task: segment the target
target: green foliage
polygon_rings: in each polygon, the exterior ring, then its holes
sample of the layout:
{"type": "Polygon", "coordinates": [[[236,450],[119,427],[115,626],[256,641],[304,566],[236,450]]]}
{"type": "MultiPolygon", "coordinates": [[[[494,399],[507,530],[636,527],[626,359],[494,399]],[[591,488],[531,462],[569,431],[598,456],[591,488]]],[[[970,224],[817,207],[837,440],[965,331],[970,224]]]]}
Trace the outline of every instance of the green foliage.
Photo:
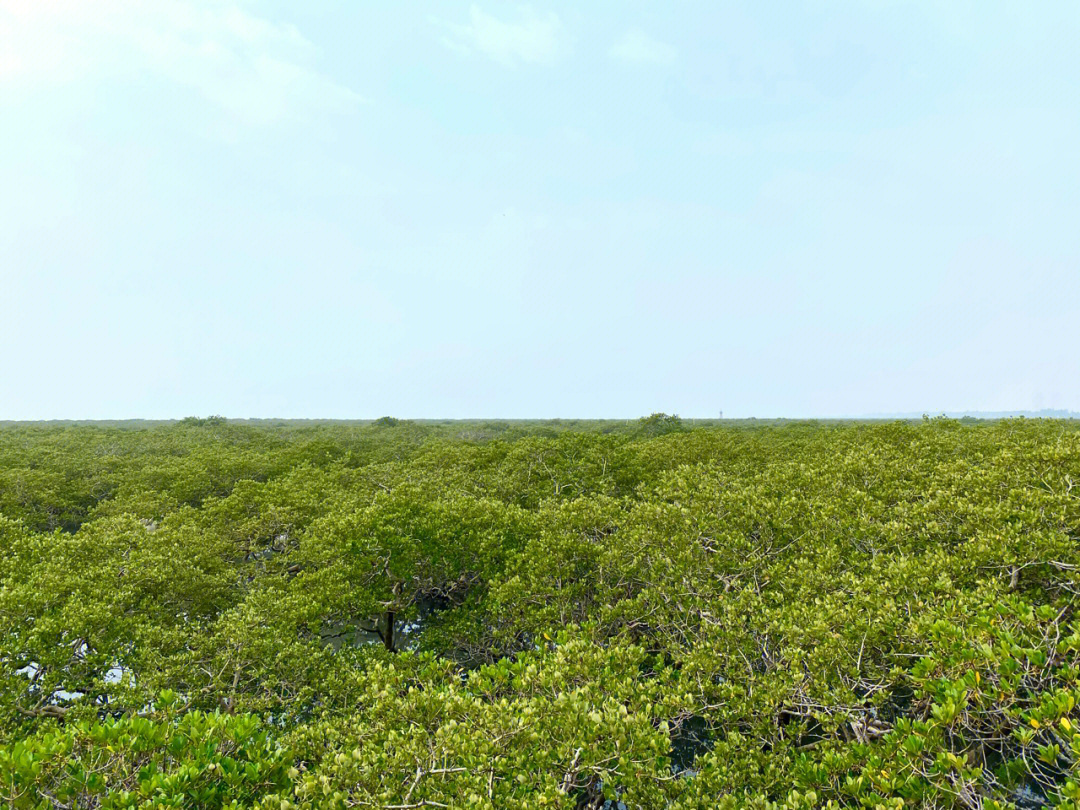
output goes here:
{"type": "Polygon", "coordinates": [[[639,419],[638,434],[645,437],[659,436],[675,432],[680,432],[685,429],[682,420],[677,416],[658,412],[639,419]]]}
{"type": "Polygon", "coordinates": [[[211,418],[143,428],[3,427],[0,438],[0,799],[11,807],[364,807],[761,808],[1080,808],[1080,488],[1080,434],[1072,423],[1019,420],[987,424],[944,419],[874,425],[796,423],[691,427],[675,417],[657,414],[632,424],[416,423],[248,425],[211,418]]]}
{"type": "Polygon", "coordinates": [[[213,415],[206,417],[187,416],[179,421],[179,425],[190,427],[210,427],[222,425],[227,421],[225,417],[218,415],[213,415]]]}
{"type": "MultiPolygon", "coordinates": [[[[68,723],[64,727],[39,733],[0,750],[0,792],[9,808],[67,807],[99,807],[103,810],[132,810],[136,808],[231,808],[254,807],[258,801],[289,786],[292,766],[291,754],[272,742],[256,716],[235,717],[191,711],[174,718],[157,720],[136,716],[101,722],[68,723]]],[[[164,706],[176,697],[165,692],[158,701],[164,706]]]]}

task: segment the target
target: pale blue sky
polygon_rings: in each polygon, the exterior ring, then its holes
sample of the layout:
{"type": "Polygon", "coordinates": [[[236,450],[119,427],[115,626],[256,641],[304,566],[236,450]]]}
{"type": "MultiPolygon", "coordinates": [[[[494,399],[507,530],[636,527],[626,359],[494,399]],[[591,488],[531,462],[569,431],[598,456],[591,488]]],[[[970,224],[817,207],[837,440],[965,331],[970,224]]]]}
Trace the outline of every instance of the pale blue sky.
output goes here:
{"type": "Polygon", "coordinates": [[[193,0],[0,0],[0,419],[166,417],[214,413],[240,417],[632,417],[660,409],[688,416],[815,416],[968,409],[1080,408],[1080,2],[798,2],[550,3],[221,2],[193,0]]]}

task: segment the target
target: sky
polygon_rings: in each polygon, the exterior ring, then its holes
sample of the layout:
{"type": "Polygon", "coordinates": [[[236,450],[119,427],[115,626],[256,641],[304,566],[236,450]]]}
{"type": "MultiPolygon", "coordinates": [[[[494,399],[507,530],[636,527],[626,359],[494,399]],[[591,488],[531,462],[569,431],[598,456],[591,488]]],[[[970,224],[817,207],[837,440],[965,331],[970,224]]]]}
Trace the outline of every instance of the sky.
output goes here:
{"type": "Polygon", "coordinates": [[[263,2],[236,0],[0,0],[0,419],[176,417],[215,414],[237,417],[633,417],[657,411],[693,416],[818,417],[1080,406],[1080,2],[861,1],[651,2],[263,2]]]}

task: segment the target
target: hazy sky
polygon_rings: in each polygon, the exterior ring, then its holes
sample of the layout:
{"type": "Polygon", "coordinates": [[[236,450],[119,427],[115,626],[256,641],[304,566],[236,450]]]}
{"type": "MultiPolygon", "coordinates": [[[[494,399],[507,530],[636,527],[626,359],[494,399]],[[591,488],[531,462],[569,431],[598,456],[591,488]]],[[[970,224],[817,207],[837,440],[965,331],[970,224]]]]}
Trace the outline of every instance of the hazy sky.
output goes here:
{"type": "Polygon", "coordinates": [[[1080,408],[1080,2],[1051,2],[625,2],[199,2],[195,0],[0,0],[0,418],[168,417],[201,414],[299,417],[638,416],[658,409],[688,416],[805,416],[958,409],[1080,408]]]}

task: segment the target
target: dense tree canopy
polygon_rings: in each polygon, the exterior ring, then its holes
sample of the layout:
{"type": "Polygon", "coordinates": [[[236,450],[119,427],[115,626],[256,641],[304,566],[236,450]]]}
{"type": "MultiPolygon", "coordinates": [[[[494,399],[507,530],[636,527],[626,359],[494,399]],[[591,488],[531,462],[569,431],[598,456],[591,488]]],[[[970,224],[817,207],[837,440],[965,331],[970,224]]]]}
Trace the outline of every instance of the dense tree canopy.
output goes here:
{"type": "Polygon", "coordinates": [[[1080,546],[1080,431],[1070,422],[1019,420],[971,424],[936,418],[917,424],[695,424],[656,413],[629,423],[415,423],[385,417],[372,424],[240,424],[214,417],[158,426],[3,426],[0,439],[0,802],[13,808],[294,807],[812,808],[817,807],[1080,808],[1080,546]]]}

